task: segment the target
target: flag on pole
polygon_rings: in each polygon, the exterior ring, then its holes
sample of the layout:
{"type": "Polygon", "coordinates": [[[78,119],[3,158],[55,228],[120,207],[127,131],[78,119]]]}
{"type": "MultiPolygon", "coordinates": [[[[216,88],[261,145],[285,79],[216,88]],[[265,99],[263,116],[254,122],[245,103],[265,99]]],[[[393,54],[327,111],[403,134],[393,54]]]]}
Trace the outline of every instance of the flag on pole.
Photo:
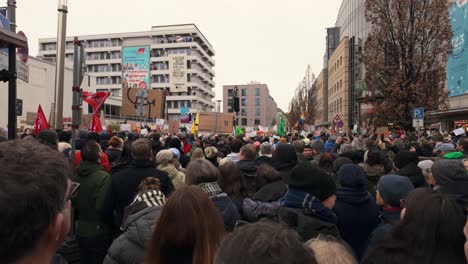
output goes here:
{"type": "Polygon", "coordinates": [[[84,101],[93,107],[93,114],[99,112],[99,111],[102,107],[106,99],[110,96],[110,92],[101,92],[91,93],[84,91],[83,92],[83,101],[84,101]]]}
{"type": "Polygon", "coordinates": [[[195,121],[192,125],[191,130],[191,134],[195,134],[194,135],[198,132],[199,118],[199,113],[197,113],[196,116],[195,121]]]}
{"type": "Polygon", "coordinates": [[[97,116],[97,112],[95,112],[92,116],[92,118],[90,130],[91,132],[95,132],[98,133],[103,131],[102,127],[101,122],[98,115],[97,116]]]}
{"type": "Polygon", "coordinates": [[[49,129],[49,125],[46,118],[42,108],[40,104],[39,103],[38,109],[35,120],[34,127],[34,134],[36,135],[42,130],[49,129]]]}
{"type": "Polygon", "coordinates": [[[239,135],[244,133],[244,130],[243,132],[242,128],[243,127],[237,126],[235,132],[236,135],[239,135]]]}
{"type": "Polygon", "coordinates": [[[278,135],[283,136],[285,135],[285,127],[284,118],[285,117],[281,116],[280,122],[277,128],[277,131],[278,135]]]}

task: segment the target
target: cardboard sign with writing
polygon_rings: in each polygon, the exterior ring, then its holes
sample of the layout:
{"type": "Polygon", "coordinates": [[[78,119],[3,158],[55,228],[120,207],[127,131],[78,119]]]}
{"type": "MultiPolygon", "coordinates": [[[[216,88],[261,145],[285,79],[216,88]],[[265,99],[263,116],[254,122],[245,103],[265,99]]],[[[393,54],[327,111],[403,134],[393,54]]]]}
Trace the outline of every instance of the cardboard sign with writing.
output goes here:
{"type": "Polygon", "coordinates": [[[385,138],[386,137],[389,137],[390,134],[389,133],[388,127],[378,127],[376,130],[376,134],[379,136],[383,134],[385,138]]]}
{"type": "Polygon", "coordinates": [[[179,130],[180,126],[179,121],[169,121],[169,131],[171,134],[175,134],[179,133],[179,130]]]}

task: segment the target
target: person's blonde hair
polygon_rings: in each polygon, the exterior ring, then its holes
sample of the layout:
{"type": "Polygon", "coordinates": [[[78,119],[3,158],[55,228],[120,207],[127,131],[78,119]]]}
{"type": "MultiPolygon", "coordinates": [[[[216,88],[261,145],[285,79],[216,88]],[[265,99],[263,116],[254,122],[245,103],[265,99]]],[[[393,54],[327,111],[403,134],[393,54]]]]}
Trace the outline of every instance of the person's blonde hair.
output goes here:
{"type": "Polygon", "coordinates": [[[320,236],[307,242],[307,246],[313,250],[318,264],[359,264],[352,252],[349,246],[343,242],[339,241],[332,237],[328,236],[320,236]]]}

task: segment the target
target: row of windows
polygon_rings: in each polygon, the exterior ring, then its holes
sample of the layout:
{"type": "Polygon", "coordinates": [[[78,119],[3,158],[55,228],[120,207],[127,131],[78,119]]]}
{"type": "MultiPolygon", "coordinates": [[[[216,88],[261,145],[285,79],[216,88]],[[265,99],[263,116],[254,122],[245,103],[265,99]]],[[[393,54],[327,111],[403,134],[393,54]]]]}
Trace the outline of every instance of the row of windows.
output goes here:
{"type": "MultiPolygon", "coordinates": [[[[241,118],[241,125],[243,126],[247,126],[247,118],[241,118]]],[[[255,119],[254,121],[254,125],[259,125],[261,124],[259,119],[255,119]]]]}
{"type": "MultiPolygon", "coordinates": [[[[338,114],[342,114],[343,112],[342,98],[339,98],[329,104],[329,111],[331,115],[338,114]]],[[[334,117],[333,115],[332,117],[334,117]]]]}
{"type": "Polygon", "coordinates": [[[330,67],[330,74],[332,74],[336,72],[338,70],[343,66],[343,59],[341,55],[339,60],[337,59],[334,64],[330,67]]]}
{"type": "Polygon", "coordinates": [[[109,84],[107,85],[116,84],[122,84],[122,80],[120,76],[115,76],[111,77],[97,77],[96,80],[96,84],[99,85],[104,85],[109,84]]]}
{"type": "Polygon", "coordinates": [[[168,108],[173,108],[188,107],[192,107],[192,105],[191,101],[167,101],[167,104],[168,108]]]}
{"type": "Polygon", "coordinates": [[[330,95],[332,95],[339,91],[341,91],[343,87],[343,83],[341,79],[340,81],[334,84],[333,83],[329,89],[329,91],[330,95]]]}
{"type": "MultiPolygon", "coordinates": [[[[234,93],[234,89],[228,89],[228,97],[232,97],[237,95],[234,93]]],[[[248,89],[244,88],[242,88],[241,91],[241,96],[247,96],[248,94],[248,89]]],[[[255,88],[255,96],[260,96],[261,94],[261,89],[259,88],[255,88]]]]}

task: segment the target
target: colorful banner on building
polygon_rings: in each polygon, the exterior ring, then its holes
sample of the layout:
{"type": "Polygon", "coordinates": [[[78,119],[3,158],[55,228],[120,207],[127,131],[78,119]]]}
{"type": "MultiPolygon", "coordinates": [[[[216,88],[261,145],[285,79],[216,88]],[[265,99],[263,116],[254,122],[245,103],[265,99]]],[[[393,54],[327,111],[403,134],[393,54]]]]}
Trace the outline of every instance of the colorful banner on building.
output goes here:
{"type": "Polygon", "coordinates": [[[122,82],[123,88],[129,88],[150,89],[150,46],[133,46],[131,47],[122,47],[122,82]]]}
{"type": "Polygon", "coordinates": [[[447,70],[447,78],[449,97],[454,96],[468,94],[468,20],[467,16],[468,12],[468,0],[457,0],[451,7],[449,10],[453,35],[452,40],[453,50],[448,59],[447,70]]]}
{"type": "Polygon", "coordinates": [[[185,54],[173,54],[169,56],[169,61],[170,83],[170,92],[188,92],[187,81],[187,59],[185,54]]]}
{"type": "Polygon", "coordinates": [[[189,108],[187,107],[181,107],[180,113],[181,115],[180,114],[180,119],[181,123],[188,123],[190,122],[189,113],[189,108]]]}

